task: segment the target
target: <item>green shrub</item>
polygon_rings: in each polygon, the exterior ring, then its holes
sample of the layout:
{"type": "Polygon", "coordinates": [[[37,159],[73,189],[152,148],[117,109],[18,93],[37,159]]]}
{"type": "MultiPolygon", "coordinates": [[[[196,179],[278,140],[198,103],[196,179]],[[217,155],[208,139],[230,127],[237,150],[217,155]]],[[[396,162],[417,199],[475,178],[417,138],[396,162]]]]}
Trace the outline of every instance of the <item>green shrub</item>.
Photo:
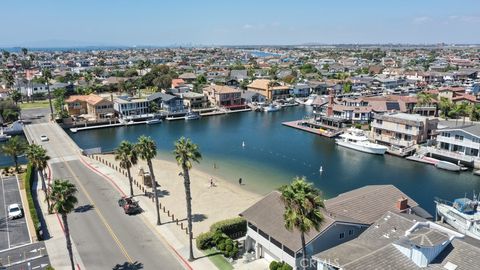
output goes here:
{"type": "Polygon", "coordinates": [[[199,234],[196,238],[196,245],[198,249],[203,250],[208,249],[214,246],[213,237],[214,233],[212,232],[207,232],[199,234]]]}
{"type": "Polygon", "coordinates": [[[277,270],[278,268],[279,262],[275,261],[272,261],[269,266],[269,269],[272,270],[277,270]]]}
{"type": "Polygon", "coordinates": [[[269,269],[272,270],[293,270],[293,268],[289,265],[287,263],[283,262],[272,261],[269,266],[269,269]]]}
{"type": "Polygon", "coordinates": [[[212,237],[213,243],[217,246],[225,241],[228,237],[227,235],[219,231],[215,231],[212,237]]]}
{"type": "Polygon", "coordinates": [[[51,266],[50,265],[45,268],[47,270],[56,270],[51,266]]]}
{"type": "Polygon", "coordinates": [[[27,200],[31,217],[35,227],[35,231],[36,233],[37,239],[42,240],[42,237],[40,233],[41,229],[41,224],[38,217],[36,210],[36,209],[32,195],[32,187],[34,179],[34,171],[33,166],[29,163],[28,163],[24,181],[25,188],[27,196],[27,200]]]}
{"type": "Polygon", "coordinates": [[[241,217],[236,217],[238,218],[234,218],[221,221],[215,223],[211,225],[210,230],[211,232],[219,231],[225,234],[229,237],[233,239],[236,239],[245,236],[247,229],[247,223],[245,219],[241,217]]]}

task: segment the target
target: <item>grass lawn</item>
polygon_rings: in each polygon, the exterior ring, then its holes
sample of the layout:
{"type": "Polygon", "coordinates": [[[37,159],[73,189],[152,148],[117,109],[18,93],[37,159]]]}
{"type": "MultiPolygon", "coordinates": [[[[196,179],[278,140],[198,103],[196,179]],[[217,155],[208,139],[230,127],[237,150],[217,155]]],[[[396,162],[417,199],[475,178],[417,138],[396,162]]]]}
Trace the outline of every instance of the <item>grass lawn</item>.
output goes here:
{"type": "Polygon", "coordinates": [[[41,101],[36,101],[32,103],[30,102],[26,103],[19,103],[19,106],[22,110],[27,109],[32,109],[45,108],[49,108],[49,104],[48,100],[39,100],[41,101]]]}
{"type": "Polygon", "coordinates": [[[214,264],[218,269],[223,270],[231,270],[234,268],[233,267],[219,252],[212,248],[204,251],[206,255],[214,264]]]}

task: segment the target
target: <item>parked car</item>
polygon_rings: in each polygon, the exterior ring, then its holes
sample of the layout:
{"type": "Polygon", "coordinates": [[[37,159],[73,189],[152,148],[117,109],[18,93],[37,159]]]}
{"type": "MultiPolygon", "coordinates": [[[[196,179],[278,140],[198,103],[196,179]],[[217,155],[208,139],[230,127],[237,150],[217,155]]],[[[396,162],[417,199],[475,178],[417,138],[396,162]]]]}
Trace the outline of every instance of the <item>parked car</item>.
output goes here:
{"type": "Polygon", "coordinates": [[[9,219],[13,219],[22,218],[23,217],[23,213],[22,209],[19,204],[15,203],[14,204],[10,204],[8,207],[8,217],[9,219]]]}
{"type": "Polygon", "coordinates": [[[45,135],[41,135],[40,138],[41,141],[44,142],[49,141],[49,138],[45,135]]]}

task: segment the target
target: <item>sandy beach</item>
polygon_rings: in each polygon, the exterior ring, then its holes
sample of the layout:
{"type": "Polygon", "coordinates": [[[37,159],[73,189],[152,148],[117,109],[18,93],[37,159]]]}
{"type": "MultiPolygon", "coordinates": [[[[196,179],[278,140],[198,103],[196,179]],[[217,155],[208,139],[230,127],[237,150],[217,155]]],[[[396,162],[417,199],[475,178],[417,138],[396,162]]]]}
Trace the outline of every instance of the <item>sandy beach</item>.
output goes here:
{"type": "MultiPolygon", "coordinates": [[[[246,190],[244,185],[234,184],[228,181],[216,177],[195,168],[195,163],[190,173],[192,197],[192,212],[194,216],[193,231],[195,236],[202,232],[208,231],[211,224],[221,220],[235,217],[254,203],[259,200],[262,196],[253,192],[246,190]],[[214,187],[209,183],[213,177],[214,187]]],[[[186,218],[186,207],[185,194],[183,182],[183,177],[178,175],[182,170],[175,162],[156,159],[152,161],[153,163],[154,171],[157,182],[159,183],[162,194],[158,201],[177,216],[181,220],[186,218]]],[[[148,167],[146,162],[140,160],[138,164],[131,169],[132,177],[140,181],[139,171],[141,167],[148,172],[148,167]]],[[[111,153],[107,155],[100,155],[107,161],[118,164],[111,153]]]]}

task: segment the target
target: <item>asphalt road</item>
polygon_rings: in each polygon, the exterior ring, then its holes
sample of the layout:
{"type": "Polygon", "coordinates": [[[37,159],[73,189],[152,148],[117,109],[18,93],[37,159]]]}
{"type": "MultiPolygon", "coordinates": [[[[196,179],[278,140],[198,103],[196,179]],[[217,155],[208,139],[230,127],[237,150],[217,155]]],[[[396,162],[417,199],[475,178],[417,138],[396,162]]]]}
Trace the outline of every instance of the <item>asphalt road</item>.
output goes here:
{"type": "Polygon", "coordinates": [[[48,256],[43,242],[37,242],[28,245],[8,250],[9,251],[0,252],[0,269],[18,270],[25,269],[35,269],[39,270],[44,269],[50,264],[48,256]]]}
{"type": "Polygon", "coordinates": [[[17,180],[15,176],[4,177],[0,175],[0,251],[23,245],[30,243],[30,238],[26,222],[25,217],[20,218],[13,220],[8,220],[8,207],[10,204],[17,203],[23,208],[17,180]]]}
{"type": "Polygon", "coordinates": [[[51,166],[53,178],[67,179],[76,185],[79,191],[77,195],[78,199],[77,211],[69,215],[69,223],[73,240],[84,264],[87,269],[184,269],[183,265],[166,244],[160,240],[147,223],[144,215],[129,216],[123,213],[122,209],[118,207],[117,201],[121,195],[110,182],[92,171],[80,161],[78,153],[69,140],[65,138],[66,134],[57,130],[50,124],[42,124],[28,125],[29,133],[36,142],[42,144],[47,150],[51,158],[51,166]],[[40,135],[46,135],[51,139],[47,142],[39,142],[40,135]]]}

